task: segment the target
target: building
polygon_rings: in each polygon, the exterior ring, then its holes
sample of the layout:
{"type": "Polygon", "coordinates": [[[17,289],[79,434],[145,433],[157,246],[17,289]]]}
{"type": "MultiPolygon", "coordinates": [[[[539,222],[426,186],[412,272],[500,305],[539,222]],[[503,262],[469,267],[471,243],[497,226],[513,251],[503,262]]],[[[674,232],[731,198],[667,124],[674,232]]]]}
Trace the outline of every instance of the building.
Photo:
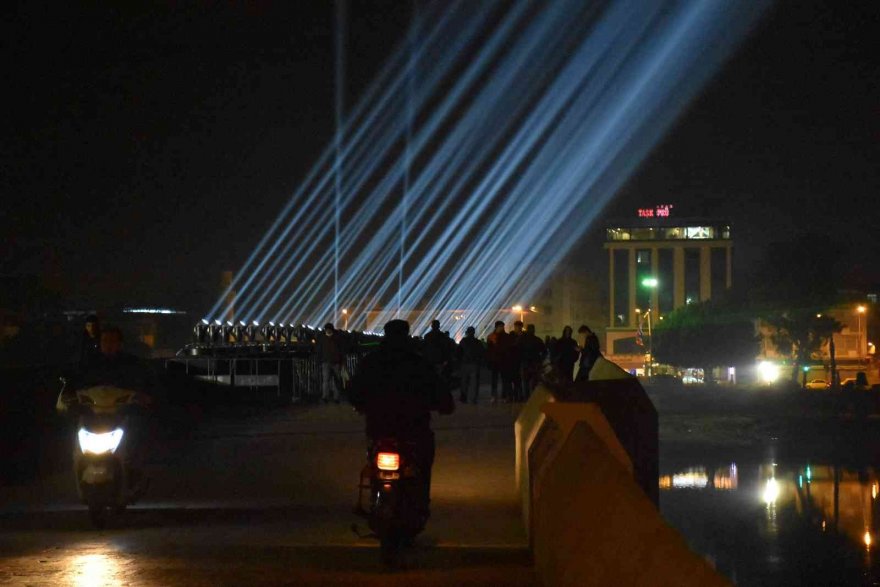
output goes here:
{"type": "Polygon", "coordinates": [[[688,303],[707,300],[732,286],[732,258],[733,244],[730,223],[726,220],[698,218],[675,218],[671,204],[638,210],[632,218],[613,220],[607,224],[605,248],[608,252],[608,289],[609,309],[605,351],[626,369],[639,369],[644,365],[646,349],[638,344],[637,333],[641,322],[644,333],[666,314],[688,303]]]}

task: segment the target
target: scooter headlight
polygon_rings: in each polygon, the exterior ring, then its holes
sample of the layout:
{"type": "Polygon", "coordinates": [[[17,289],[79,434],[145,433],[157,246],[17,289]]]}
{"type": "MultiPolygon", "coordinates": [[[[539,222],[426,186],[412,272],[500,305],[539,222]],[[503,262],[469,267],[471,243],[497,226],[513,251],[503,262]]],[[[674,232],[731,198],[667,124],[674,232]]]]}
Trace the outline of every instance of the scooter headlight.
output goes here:
{"type": "Polygon", "coordinates": [[[123,431],[120,427],[108,433],[93,433],[81,428],[78,433],[79,444],[82,452],[98,455],[115,452],[119,445],[123,436],[123,431]]]}

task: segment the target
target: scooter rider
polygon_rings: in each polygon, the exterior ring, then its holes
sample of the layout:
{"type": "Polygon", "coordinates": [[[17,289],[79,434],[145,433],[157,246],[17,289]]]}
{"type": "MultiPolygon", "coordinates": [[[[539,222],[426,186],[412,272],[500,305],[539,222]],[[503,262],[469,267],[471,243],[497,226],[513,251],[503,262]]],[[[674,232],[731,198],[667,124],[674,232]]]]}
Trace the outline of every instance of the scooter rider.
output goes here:
{"type": "MultiPolygon", "coordinates": [[[[150,373],[134,355],[123,352],[123,337],[120,329],[111,327],[100,331],[100,355],[78,375],[65,386],[57,401],[56,408],[60,413],[66,413],[77,400],[76,391],[99,386],[109,386],[137,392],[137,405],[147,407],[153,404],[152,394],[155,386],[150,373]]],[[[142,473],[145,429],[141,411],[135,411],[130,416],[128,439],[130,465],[135,478],[142,473]]]]}
{"type": "Polygon", "coordinates": [[[435,452],[434,435],[430,427],[431,411],[447,414],[454,412],[454,401],[450,392],[429,362],[415,351],[409,332],[409,323],[403,320],[392,320],[384,326],[385,337],[377,350],[362,359],[351,382],[350,400],[355,409],[366,416],[366,433],[371,445],[375,441],[388,438],[415,442],[419,467],[424,473],[424,505],[426,518],[428,514],[431,472],[435,452]]]}

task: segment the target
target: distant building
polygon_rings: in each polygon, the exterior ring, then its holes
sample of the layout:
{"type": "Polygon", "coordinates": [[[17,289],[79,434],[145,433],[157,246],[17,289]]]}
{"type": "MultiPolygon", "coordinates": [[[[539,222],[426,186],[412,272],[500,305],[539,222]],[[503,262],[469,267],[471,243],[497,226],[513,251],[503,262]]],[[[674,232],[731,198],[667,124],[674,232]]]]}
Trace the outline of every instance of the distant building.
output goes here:
{"type": "MultiPolygon", "coordinates": [[[[626,369],[638,369],[644,366],[646,349],[638,345],[637,336],[640,318],[649,313],[651,324],[657,323],[666,314],[688,303],[707,300],[732,286],[732,258],[733,244],[730,223],[726,220],[698,218],[676,218],[672,213],[672,206],[659,206],[640,210],[631,218],[608,221],[604,248],[608,251],[609,272],[608,295],[609,302],[608,325],[606,332],[606,352],[626,369]]],[[[648,320],[643,318],[642,330],[647,337],[648,320]]]]}
{"type": "Polygon", "coordinates": [[[559,338],[565,325],[571,326],[576,334],[579,325],[586,324],[594,331],[600,333],[603,329],[604,298],[600,280],[594,280],[579,267],[563,266],[552,274],[545,284],[529,302],[527,310],[534,309],[525,313],[523,322],[536,324],[536,335],[542,338],[549,336],[559,338]]]}
{"type": "MultiPolygon", "coordinates": [[[[856,303],[840,304],[821,313],[831,317],[842,325],[841,331],[833,335],[835,346],[835,358],[841,379],[853,376],[859,371],[866,371],[872,383],[878,380],[877,369],[873,367],[876,356],[876,348],[869,336],[868,326],[873,314],[877,309],[876,303],[856,303]]],[[[779,363],[791,359],[790,350],[781,351],[772,344],[773,329],[762,321],[757,320],[757,330],[761,340],[761,348],[759,359],[779,363]]],[[[809,364],[803,367],[808,370],[808,379],[822,378],[830,382],[830,346],[827,342],[809,358],[809,364]]]]}

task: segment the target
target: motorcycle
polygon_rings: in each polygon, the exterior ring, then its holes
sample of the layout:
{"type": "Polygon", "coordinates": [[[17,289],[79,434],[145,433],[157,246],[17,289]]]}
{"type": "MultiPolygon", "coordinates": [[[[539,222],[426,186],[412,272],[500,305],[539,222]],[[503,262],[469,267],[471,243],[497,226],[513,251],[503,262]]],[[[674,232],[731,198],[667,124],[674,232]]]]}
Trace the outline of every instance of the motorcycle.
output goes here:
{"type": "Polygon", "coordinates": [[[76,391],[75,396],[64,396],[66,381],[62,380],[62,389],[56,406],[60,412],[69,412],[76,416],[76,441],[73,453],[73,462],[79,498],[88,508],[90,518],[95,528],[103,528],[111,514],[119,514],[141,497],[148,487],[148,480],[139,469],[133,466],[130,435],[132,414],[138,407],[148,402],[147,398],[135,391],[109,386],[97,386],[76,391]]]}
{"type": "Polygon", "coordinates": [[[386,438],[372,442],[368,450],[368,462],[362,471],[357,512],[367,519],[370,529],[380,542],[382,560],[387,565],[394,565],[401,546],[411,545],[417,535],[424,530],[428,517],[430,472],[418,463],[425,461],[417,458],[420,446],[414,441],[400,441],[394,438],[386,438]]]}

